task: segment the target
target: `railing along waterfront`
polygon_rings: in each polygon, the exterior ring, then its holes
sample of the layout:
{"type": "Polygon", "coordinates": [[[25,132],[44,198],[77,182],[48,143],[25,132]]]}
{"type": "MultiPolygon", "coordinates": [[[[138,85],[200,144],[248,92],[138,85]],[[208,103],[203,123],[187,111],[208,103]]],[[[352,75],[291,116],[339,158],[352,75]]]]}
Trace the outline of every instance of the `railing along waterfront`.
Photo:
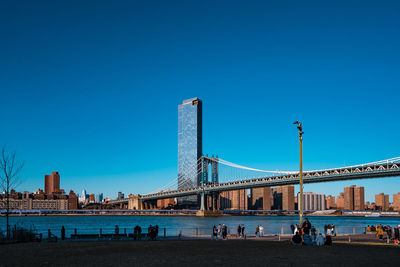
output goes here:
{"type": "MultiPolygon", "coordinates": [[[[118,228],[118,234],[115,230],[115,227],[92,228],[77,228],[65,227],[65,237],[68,239],[80,236],[78,237],[85,240],[85,236],[92,238],[103,239],[115,239],[116,237],[119,239],[133,239],[134,235],[134,226],[118,228]]],[[[212,228],[206,228],[194,227],[190,228],[184,227],[159,227],[158,234],[158,238],[177,237],[212,237],[212,228]]],[[[46,228],[36,228],[32,225],[21,226],[29,229],[33,229],[37,234],[41,234],[44,239],[48,239],[50,237],[54,237],[61,238],[61,229],[52,227],[46,228]]],[[[280,228],[264,226],[264,229],[262,233],[263,236],[267,236],[292,235],[293,233],[289,225],[281,225],[280,228]]],[[[342,227],[335,226],[335,232],[337,235],[348,234],[361,234],[365,233],[365,227],[340,226],[342,227]]],[[[227,231],[228,237],[237,236],[237,226],[228,226],[227,231]]],[[[249,228],[245,226],[245,236],[255,236],[256,229],[249,228]]],[[[316,234],[320,233],[325,234],[324,227],[322,226],[315,226],[316,234]]],[[[148,232],[148,226],[141,226],[142,232],[141,230],[142,235],[146,236],[148,232]]],[[[6,235],[5,231],[0,231],[4,237],[6,235]]]]}

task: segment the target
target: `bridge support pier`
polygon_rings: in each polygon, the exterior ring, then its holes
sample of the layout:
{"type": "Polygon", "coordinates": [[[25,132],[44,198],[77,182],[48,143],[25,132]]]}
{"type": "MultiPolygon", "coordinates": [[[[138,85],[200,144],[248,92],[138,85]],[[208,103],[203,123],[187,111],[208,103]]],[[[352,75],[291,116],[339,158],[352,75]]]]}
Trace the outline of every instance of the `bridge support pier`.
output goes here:
{"type": "MultiPolygon", "coordinates": [[[[196,216],[202,216],[200,217],[211,216],[222,216],[223,214],[224,213],[218,210],[210,210],[208,206],[209,203],[206,204],[205,201],[206,203],[205,193],[203,192],[200,193],[201,198],[200,209],[196,214],[196,216]],[[206,209],[205,207],[206,205],[206,209]]],[[[212,203],[214,203],[213,195],[211,195],[212,203]]]]}
{"type": "Polygon", "coordinates": [[[204,203],[205,199],[204,196],[204,192],[201,192],[200,195],[201,196],[200,203],[201,201],[200,206],[200,211],[204,211],[204,203]]]}
{"type": "Polygon", "coordinates": [[[140,198],[140,195],[129,195],[128,204],[128,209],[131,210],[143,210],[143,202],[140,198]]]}

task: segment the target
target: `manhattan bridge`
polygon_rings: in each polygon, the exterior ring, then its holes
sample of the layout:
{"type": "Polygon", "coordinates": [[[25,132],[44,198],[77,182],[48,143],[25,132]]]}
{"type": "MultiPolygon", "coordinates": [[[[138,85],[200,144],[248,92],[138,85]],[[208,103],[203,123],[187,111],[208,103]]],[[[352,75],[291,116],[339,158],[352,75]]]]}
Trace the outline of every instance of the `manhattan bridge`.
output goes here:
{"type": "MultiPolygon", "coordinates": [[[[130,207],[134,209],[144,209],[136,203],[142,202],[145,203],[162,199],[198,195],[201,197],[200,210],[210,209],[215,210],[219,209],[218,201],[220,193],[224,191],[265,187],[291,185],[299,184],[299,171],[265,170],[257,169],[236,164],[217,157],[202,156],[197,160],[196,164],[187,167],[185,172],[176,177],[172,178],[169,182],[150,193],[142,195],[136,195],[135,198],[127,198],[119,200],[110,201],[110,203],[117,204],[127,204],[130,200],[134,202],[130,207]],[[198,178],[198,184],[193,184],[191,175],[196,171],[198,178]],[[211,198],[211,202],[206,200],[211,198]]],[[[307,170],[303,172],[303,183],[314,183],[349,180],[389,177],[400,176],[400,157],[396,157],[388,159],[356,165],[327,169],[313,170],[307,170]]]]}

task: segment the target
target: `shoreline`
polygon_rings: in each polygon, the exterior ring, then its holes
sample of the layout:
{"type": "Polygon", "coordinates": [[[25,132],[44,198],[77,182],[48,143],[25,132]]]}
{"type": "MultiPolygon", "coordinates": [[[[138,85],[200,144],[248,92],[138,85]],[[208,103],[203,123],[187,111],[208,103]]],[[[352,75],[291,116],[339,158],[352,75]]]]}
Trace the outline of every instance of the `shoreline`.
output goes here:
{"type": "MultiPolygon", "coordinates": [[[[165,217],[176,216],[197,217],[195,213],[191,214],[175,213],[168,213],[170,214],[162,213],[149,212],[133,213],[126,212],[122,213],[101,213],[103,214],[95,213],[92,214],[88,213],[83,213],[79,214],[75,213],[47,213],[44,210],[42,214],[36,213],[9,214],[9,217],[28,217],[63,216],[152,216],[159,217],[157,216],[165,217]]],[[[291,214],[287,215],[283,214],[276,215],[278,214],[224,214],[220,216],[209,216],[212,217],[297,217],[300,215],[295,215],[291,214]]],[[[360,216],[354,215],[340,215],[336,214],[332,215],[331,214],[319,215],[307,215],[306,213],[305,217],[333,217],[356,218],[372,218],[376,219],[381,218],[400,218],[398,215],[384,216],[373,217],[361,215],[360,216]]],[[[0,214],[0,218],[4,217],[5,219],[6,215],[4,214],[0,214]]]]}

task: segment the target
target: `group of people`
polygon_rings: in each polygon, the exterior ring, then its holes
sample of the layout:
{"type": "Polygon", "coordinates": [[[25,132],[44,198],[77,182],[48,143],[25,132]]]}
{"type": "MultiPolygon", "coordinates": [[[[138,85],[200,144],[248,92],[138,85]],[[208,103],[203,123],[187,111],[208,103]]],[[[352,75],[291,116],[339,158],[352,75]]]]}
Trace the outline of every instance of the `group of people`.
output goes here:
{"type": "Polygon", "coordinates": [[[264,233],[264,227],[261,225],[257,225],[255,235],[259,237],[262,237],[264,233]]]}
{"type": "Polygon", "coordinates": [[[237,233],[238,237],[245,237],[245,228],[244,224],[240,225],[239,223],[237,230],[237,233]]]}
{"type": "MultiPolygon", "coordinates": [[[[154,226],[150,225],[148,228],[147,239],[150,240],[156,240],[158,235],[159,227],[158,225],[154,226]]],[[[133,230],[133,236],[134,240],[141,240],[142,234],[142,228],[138,225],[136,225],[133,230]]],[[[114,232],[115,236],[118,237],[119,237],[119,226],[117,225],[115,225],[114,232]]]]}
{"type": "Polygon", "coordinates": [[[395,225],[393,229],[390,225],[383,226],[382,224],[380,225],[372,225],[371,227],[369,224],[366,228],[366,232],[376,232],[376,237],[380,238],[378,239],[383,239],[383,237],[384,233],[386,233],[387,239],[390,240],[394,240],[392,241],[396,244],[400,244],[400,225],[395,225]]]}
{"type": "Polygon", "coordinates": [[[223,239],[227,239],[228,229],[226,225],[224,224],[219,224],[218,226],[214,225],[213,228],[213,232],[212,237],[214,240],[218,240],[219,237],[222,237],[223,239]]]}
{"type": "Polygon", "coordinates": [[[314,228],[308,219],[307,217],[304,222],[300,228],[296,223],[296,225],[292,225],[292,230],[294,234],[291,243],[294,245],[316,245],[320,246],[327,245],[331,245],[332,241],[331,234],[325,233],[325,238],[320,232],[317,236],[315,226],[314,228]]]}

